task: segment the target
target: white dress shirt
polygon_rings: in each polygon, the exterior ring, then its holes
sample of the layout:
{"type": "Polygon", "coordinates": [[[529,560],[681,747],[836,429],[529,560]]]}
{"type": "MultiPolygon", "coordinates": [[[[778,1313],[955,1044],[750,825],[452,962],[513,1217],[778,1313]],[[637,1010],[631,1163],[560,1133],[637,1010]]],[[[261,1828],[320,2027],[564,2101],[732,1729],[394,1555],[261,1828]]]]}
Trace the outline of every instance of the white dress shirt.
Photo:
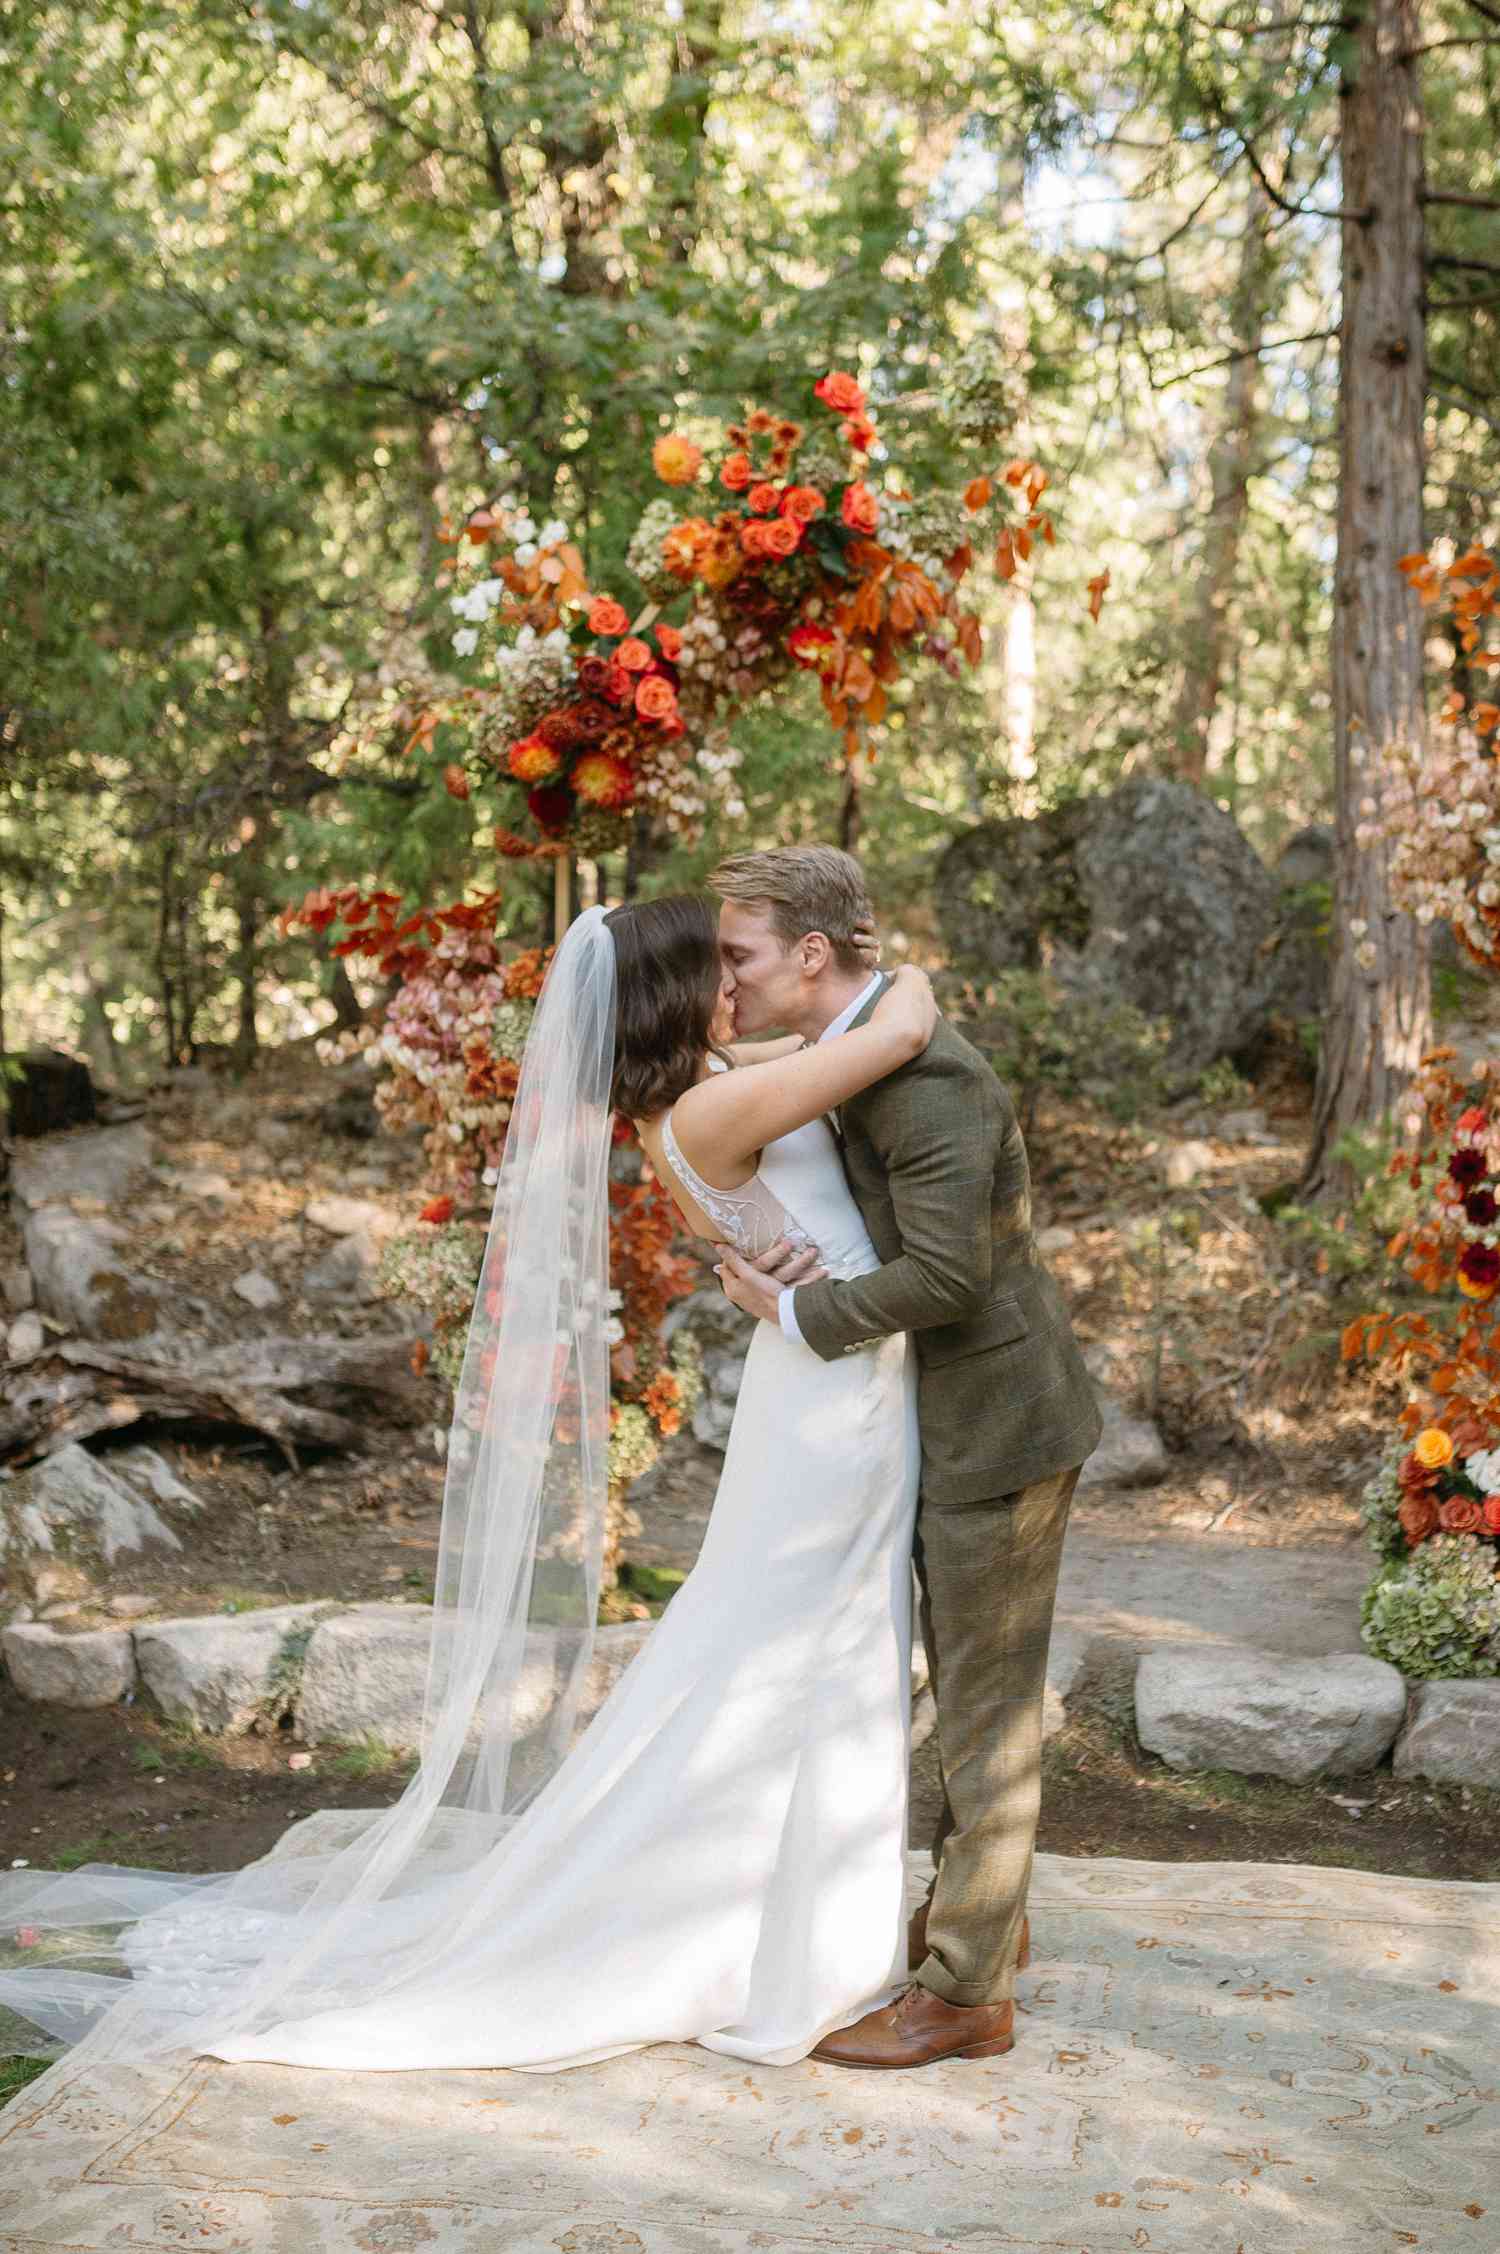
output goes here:
{"type": "MultiPolygon", "coordinates": [[[[884,974],[877,969],[866,985],[828,1025],[818,1037],[820,1043],[848,1031],[852,1021],[882,982],[884,974]]],[[[781,1330],[788,1339],[799,1344],[806,1344],[798,1325],[793,1304],[796,1286],[783,1287],[778,1300],[778,1314],[781,1330]]]]}

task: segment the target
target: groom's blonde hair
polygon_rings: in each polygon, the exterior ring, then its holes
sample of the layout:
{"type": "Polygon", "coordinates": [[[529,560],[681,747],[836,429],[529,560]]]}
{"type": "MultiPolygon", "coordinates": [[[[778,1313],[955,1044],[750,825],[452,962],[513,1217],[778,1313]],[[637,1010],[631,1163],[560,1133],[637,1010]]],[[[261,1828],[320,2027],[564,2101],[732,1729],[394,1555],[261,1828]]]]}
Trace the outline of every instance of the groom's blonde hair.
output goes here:
{"type": "Polygon", "coordinates": [[[849,972],[865,966],[852,937],[856,924],[874,921],[872,904],[859,862],[837,847],[812,844],[775,848],[729,857],[708,877],[709,888],[722,899],[769,908],[772,930],[786,948],[810,932],[821,932],[829,939],[836,965],[849,972]]]}

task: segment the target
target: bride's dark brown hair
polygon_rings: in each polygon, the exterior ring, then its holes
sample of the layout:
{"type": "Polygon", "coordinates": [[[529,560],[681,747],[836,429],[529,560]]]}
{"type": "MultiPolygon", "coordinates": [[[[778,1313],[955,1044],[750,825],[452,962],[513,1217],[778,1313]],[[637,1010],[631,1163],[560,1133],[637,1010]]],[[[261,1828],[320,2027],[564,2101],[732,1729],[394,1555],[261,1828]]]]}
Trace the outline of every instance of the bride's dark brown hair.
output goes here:
{"type": "Polygon", "coordinates": [[[616,1029],[611,1101],[615,1109],[634,1119],[650,1118],[669,1107],[697,1078],[706,1051],[730,1061],[711,1033],[722,981],[715,912],[703,898],[683,893],[625,904],[604,917],[616,947],[616,1029]]]}

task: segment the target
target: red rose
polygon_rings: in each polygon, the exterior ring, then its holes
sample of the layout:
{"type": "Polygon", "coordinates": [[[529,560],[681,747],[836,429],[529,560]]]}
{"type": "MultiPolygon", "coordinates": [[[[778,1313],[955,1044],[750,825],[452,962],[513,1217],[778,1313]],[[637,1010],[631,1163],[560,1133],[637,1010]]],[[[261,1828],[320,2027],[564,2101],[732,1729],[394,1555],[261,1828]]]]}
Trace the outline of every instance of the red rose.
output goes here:
{"type": "Polygon", "coordinates": [[[874,442],[875,436],[874,426],[862,417],[844,422],[841,426],[841,433],[847,443],[856,451],[868,452],[874,442]]]}
{"type": "Polygon", "coordinates": [[[1438,1506],[1430,1495],[1408,1494],[1399,1505],[1397,1516],[1410,1547],[1415,1547],[1439,1526],[1438,1506]]]}
{"type": "Polygon", "coordinates": [[[616,704],[625,703],[633,694],[633,682],[630,674],[622,665],[611,663],[608,668],[608,675],[603,694],[616,704]]]}
{"type": "Polygon", "coordinates": [[[419,1219],[425,1223],[440,1224],[450,1219],[453,1213],[455,1201],[451,1195],[442,1195],[432,1199],[420,1210],[419,1219]]]}
{"type": "Polygon", "coordinates": [[[879,508],[878,497],[862,482],[855,482],[845,488],[841,505],[841,519],[846,526],[861,534],[868,535],[874,532],[878,524],[879,508]]]}
{"type": "Polygon", "coordinates": [[[577,679],[580,689],[589,696],[599,696],[605,694],[610,672],[610,661],[598,653],[590,653],[583,658],[577,667],[577,679]]]}
{"type": "Polygon", "coordinates": [[[847,416],[863,413],[867,397],[862,388],[852,376],[840,371],[829,371],[814,385],[814,395],[837,413],[847,416]]]}
{"type": "Polygon", "coordinates": [[[573,810],[573,796],[565,786],[556,785],[532,790],[527,795],[528,808],[540,829],[546,834],[555,835],[565,829],[573,810]]]}

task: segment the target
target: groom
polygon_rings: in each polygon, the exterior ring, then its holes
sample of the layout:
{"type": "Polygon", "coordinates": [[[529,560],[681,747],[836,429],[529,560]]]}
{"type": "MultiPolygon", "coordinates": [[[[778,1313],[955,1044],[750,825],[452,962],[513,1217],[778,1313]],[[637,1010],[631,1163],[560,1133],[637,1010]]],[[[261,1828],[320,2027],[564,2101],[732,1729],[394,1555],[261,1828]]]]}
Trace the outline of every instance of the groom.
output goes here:
{"type": "MultiPolygon", "coordinates": [[[[936,1706],[944,1804],[934,1841],[935,1887],[910,1924],[912,1982],[894,2002],[827,2036],[811,2055],[841,2064],[900,2069],[955,2055],[992,2055],[1013,2047],[1013,1973],[1025,1950],[1025,1907],[1040,1800],[1041,1722],[1046,1660],[1065,1525],[1080,1467],[1100,1439],[1101,1415],[1058,1288],[1034,1249],[1026,1151],[1009,1097],[982,1056],[941,1018],[925,1053],[848,1100],[832,1118],[852,1192],[884,1265],[854,1280],[798,1282],[816,1257],[776,1247],[753,1266],[726,1248],[721,1273],[728,1298],[830,1361],[899,1330],[912,1333],[918,1363],[922,1482],[914,1541],[922,1630],[936,1706]]],[[[860,958],[855,933],[874,918],[858,862],[834,847],[800,846],[735,856],[708,879],[721,900],[720,951],[740,1037],[788,1026],[811,1044],[865,1022],[887,981],[860,958]]]]}

